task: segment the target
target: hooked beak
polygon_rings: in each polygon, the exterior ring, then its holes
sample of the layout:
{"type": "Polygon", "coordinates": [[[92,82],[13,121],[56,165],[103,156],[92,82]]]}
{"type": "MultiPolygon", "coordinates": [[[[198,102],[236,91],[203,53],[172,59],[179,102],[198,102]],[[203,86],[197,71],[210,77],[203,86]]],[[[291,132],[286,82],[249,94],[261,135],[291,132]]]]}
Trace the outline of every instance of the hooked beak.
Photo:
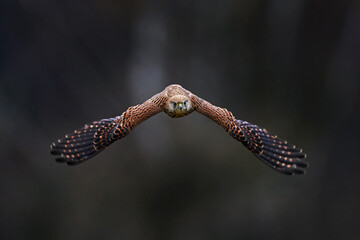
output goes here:
{"type": "Polygon", "coordinates": [[[182,103],[178,103],[178,107],[181,111],[183,107],[183,104],[182,103]]]}

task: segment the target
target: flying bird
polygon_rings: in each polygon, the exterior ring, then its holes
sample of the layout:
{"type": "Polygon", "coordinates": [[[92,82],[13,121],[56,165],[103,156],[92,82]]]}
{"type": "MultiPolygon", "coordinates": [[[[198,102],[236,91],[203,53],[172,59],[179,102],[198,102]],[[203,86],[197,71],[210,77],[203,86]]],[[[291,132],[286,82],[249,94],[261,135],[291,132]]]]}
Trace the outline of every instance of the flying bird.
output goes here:
{"type": "Polygon", "coordinates": [[[173,118],[180,118],[196,111],[206,116],[225,129],[228,134],[239,141],[259,159],[267,165],[281,173],[290,175],[297,174],[304,174],[308,164],[305,160],[306,156],[301,150],[274,135],[270,134],[266,129],[259,127],[248,122],[236,119],[232,113],[224,108],[218,107],[213,105],[207,101],[202,99],[179,85],[175,84],[167,86],[162,92],[155,95],[143,103],[129,108],[119,116],[90,123],[70,134],[66,135],[50,145],[52,155],[57,155],[56,161],[61,162],[65,162],[70,165],[74,165],[85,161],[93,157],[102,151],[108,146],[114,142],[126,136],[137,126],[142,122],[155,115],[163,111],[169,116],[173,118]]]}

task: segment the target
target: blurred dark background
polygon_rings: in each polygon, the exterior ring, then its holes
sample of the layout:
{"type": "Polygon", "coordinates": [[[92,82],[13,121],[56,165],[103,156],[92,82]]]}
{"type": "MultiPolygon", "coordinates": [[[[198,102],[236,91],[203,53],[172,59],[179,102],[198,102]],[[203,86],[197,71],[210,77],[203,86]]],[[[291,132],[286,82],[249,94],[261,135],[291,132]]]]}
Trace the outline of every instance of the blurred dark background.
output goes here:
{"type": "Polygon", "coordinates": [[[299,0],[152,1],[132,0],[77,1],[63,0],[1,0],[0,8],[0,239],[286,239],[360,239],[359,121],[360,57],[360,1],[340,0],[321,1],[299,0]],[[196,113],[182,119],[172,119],[161,113],[140,125],[132,134],[116,143],[95,158],[75,167],[57,164],[49,152],[50,143],[88,122],[119,115],[130,106],[142,102],[172,83],[177,83],[216,105],[228,108],[237,118],[257,124],[303,148],[311,166],[305,176],[284,176],[268,168],[213,122],[196,113]]]}

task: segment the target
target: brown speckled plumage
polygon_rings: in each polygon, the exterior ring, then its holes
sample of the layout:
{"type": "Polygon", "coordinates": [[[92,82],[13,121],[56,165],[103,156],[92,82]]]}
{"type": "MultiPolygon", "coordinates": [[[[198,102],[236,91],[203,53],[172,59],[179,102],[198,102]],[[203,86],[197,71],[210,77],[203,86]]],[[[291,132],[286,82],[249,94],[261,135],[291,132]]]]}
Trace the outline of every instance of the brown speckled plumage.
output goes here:
{"type": "Polygon", "coordinates": [[[145,120],[158,113],[163,111],[171,117],[182,117],[194,111],[194,110],[206,116],[221,126],[234,138],[239,141],[258,158],[273,169],[285,174],[303,174],[308,165],[305,159],[306,155],[301,150],[269,133],[266,130],[247,122],[235,119],[232,113],[226,109],[215,106],[208,102],[200,98],[178,85],[170,85],[163,91],[141,104],[130,107],[118,117],[92,122],[51,144],[51,153],[58,156],[56,160],[60,162],[65,162],[71,165],[75,165],[95,156],[113,142],[124,137],[128,134],[138,125],[145,120]]]}

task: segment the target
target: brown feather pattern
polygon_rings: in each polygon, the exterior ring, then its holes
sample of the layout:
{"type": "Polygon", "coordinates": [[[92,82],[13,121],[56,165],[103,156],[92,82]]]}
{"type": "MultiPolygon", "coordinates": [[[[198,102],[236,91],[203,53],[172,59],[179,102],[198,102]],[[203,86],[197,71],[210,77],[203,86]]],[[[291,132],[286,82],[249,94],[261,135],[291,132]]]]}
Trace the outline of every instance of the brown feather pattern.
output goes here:
{"type": "Polygon", "coordinates": [[[65,162],[70,165],[75,165],[93,157],[102,151],[108,146],[114,142],[126,136],[139,124],[154,115],[163,111],[171,117],[177,116],[184,116],[191,113],[195,110],[211,119],[222,127],[234,138],[239,141],[258,158],[267,165],[280,172],[286,174],[303,174],[308,164],[305,160],[306,155],[299,149],[276,136],[272,135],[264,129],[245,121],[237,120],[230,111],[224,108],[218,107],[200,98],[178,85],[170,85],[163,91],[157,94],[143,103],[135,106],[130,107],[118,117],[92,122],[51,144],[51,153],[57,156],[56,160],[60,162],[65,162]],[[184,101],[192,101],[188,108],[182,110],[181,115],[174,114],[174,108],[171,108],[172,104],[171,99],[184,99],[184,101]]]}
{"type": "Polygon", "coordinates": [[[235,120],[235,124],[233,128],[229,129],[229,134],[237,140],[243,143],[244,146],[250,150],[253,154],[267,165],[276,170],[282,173],[291,175],[294,174],[304,174],[308,163],[304,160],[306,156],[301,150],[283,140],[280,139],[276,136],[270,134],[264,129],[241,120],[235,120]]]}
{"type": "Polygon", "coordinates": [[[70,165],[74,165],[80,163],[93,157],[102,151],[108,146],[114,142],[128,135],[138,124],[161,111],[163,109],[158,105],[164,100],[163,93],[159,93],[144,103],[129,108],[120,116],[113,118],[96,121],[86,125],[82,128],[74,131],[74,133],[67,135],[50,145],[52,155],[57,155],[56,161],[61,162],[65,162],[70,165]]]}

